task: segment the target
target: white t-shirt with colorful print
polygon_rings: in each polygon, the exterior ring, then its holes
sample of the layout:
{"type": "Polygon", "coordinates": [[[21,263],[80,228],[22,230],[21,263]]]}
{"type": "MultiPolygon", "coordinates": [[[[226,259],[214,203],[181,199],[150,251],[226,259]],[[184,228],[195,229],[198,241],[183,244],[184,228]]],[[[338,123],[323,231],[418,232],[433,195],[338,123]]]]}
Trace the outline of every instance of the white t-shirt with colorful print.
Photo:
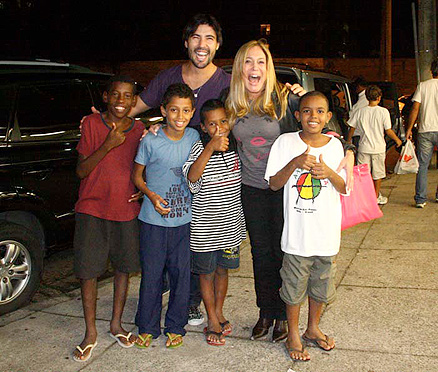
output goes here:
{"type": "MultiPolygon", "coordinates": [[[[341,219],[342,213],[341,208],[340,195],[328,179],[317,180],[312,177],[309,171],[297,168],[284,186],[284,223],[281,244],[282,250],[286,253],[305,257],[316,256],[333,256],[339,252],[341,233],[341,219]]],[[[305,152],[308,145],[302,140],[298,132],[282,134],[273,144],[269,157],[265,175],[267,181],[287,165],[289,161],[305,152]]],[[[316,148],[311,147],[309,154],[314,155],[318,162],[322,153],[323,160],[331,169],[336,170],[344,156],[343,148],[340,141],[328,135],[331,139],[326,145],[316,148]]],[[[340,174],[343,179],[347,178],[343,169],[340,174]]]]}

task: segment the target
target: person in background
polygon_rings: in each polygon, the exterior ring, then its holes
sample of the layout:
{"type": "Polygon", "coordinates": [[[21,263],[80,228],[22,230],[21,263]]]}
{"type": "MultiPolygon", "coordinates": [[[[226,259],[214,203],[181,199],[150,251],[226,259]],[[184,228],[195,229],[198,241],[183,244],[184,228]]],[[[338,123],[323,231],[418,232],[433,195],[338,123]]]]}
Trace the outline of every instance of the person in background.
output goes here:
{"type": "MultiPolygon", "coordinates": [[[[428,169],[433,153],[434,147],[438,145],[438,58],[431,63],[431,69],[432,79],[419,83],[412,99],[413,103],[409,118],[406,136],[407,140],[412,140],[412,130],[415,123],[418,122],[417,151],[417,155],[419,163],[419,169],[416,178],[415,194],[414,198],[417,208],[425,208],[427,200],[427,175],[428,169]]],[[[435,201],[438,202],[438,185],[435,194],[435,201]]]]}
{"type": "Polygon", "coordinates": [[[395,141],[397,148],[401,146],[402,142],[391,128],[391,124],[390,113],[386,108],[379,106],[382,96],[382,91],[377,85],[370,85],[366,90],[366,97],[369,102],[368,106],[358,109],[348,121],[350,128],[348,136],[348,141],[350,143],[357,127],[361,133],[357,158],[359,164],[367,163],[369,165],[374,184],[378,204],[383,205],[388,202],[388,198],[380,194],[380,188],[382,179],[386,177],[385,165],[386,151],[386,144],[384,136],[385,134],[395,141]]]}

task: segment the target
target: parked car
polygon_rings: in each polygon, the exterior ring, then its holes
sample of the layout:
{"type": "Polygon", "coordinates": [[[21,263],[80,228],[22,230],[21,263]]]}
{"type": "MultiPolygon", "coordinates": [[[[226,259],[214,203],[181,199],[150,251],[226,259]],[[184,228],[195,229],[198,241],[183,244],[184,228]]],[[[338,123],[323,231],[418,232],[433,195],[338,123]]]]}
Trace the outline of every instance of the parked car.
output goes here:
{"type": "Polygon", "coordinates": [[[84,113],[90,112],[91,105],[102,109],[102,90],[109,75],[92,71],[88,69],[70,64],[39,61],[32,62],[10,61],[0,61],[0,315],[16,309],[28,302],[38,287],[43,267],[43,256],[49,248],[58,247],[72,240],[74,225],[74,206],[78,193],[79,180],[75,174],[77,155],[75,149],[80,137],[79,122],[84,113]]]}

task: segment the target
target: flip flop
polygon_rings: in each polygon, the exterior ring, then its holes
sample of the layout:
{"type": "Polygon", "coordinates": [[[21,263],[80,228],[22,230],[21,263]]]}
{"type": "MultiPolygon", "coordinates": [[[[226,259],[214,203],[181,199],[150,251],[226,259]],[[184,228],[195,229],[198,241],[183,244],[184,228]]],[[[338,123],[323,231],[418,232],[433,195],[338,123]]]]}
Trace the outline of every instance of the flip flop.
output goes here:
{"type": "Polygon", "coordinates": [[[80,356],[83,356],[85,352],[89,349],[90,349],[89,353],[88,354],[85,358],[82,359],[77,356],[74,353],[72,359],[77,362],[85,362],[89,360],[92,355],[93,350],[96,346],[97,345],[97,341],[93,344],[89,344],[84,348],[82,349],[79,344],[76,348],[81,354],[80,356]]]}
{"type": "Polygon", "coordinates": [[[152,334],[150,334],[146,333],[146,336],[142,336],[140,333],[137,337],[137,340],[136,342],[134,342],[135,347],[139,348],[140,349],[145,349],[149,347],[151,343],[153,337],[152,334]],[[145,345],[148,340],[150,340],[149,344],[147,346],[145,345]],[[137,342],[139,340],[141,341],[141,344],[137,342]]]}
{"type": "Polygon", "coordinates": [[[177,348],[183,345],[183,341],[182,337],[184,337],[180,334],[176,334],[173,336],[172,337],[170,332],[167,332],[166,335],[168,338],[170,342],[170,343],[168,346],[166,343],[166,348],[171,349],[177,348]],[[173,341],[178,338],[179,336],[181,339],[181,341],[175,344],[172,344],[173,341]]]}
{"type": "Polygon", "coordinates": [[[131,342],[130,339],[130,338],[132,334],[130,331],[127,335],[119,334],[114,335],[110,332],[109,334],[111,338],[112,338],[117,341],[118,344],[123,348],[129,348],[133,347],[135,342],[131,342]],[[123,343],[120,339],[122,339],[120,338],[126,339],[127,342],[130,342],[130,344],[123,343]]]}
{"type": "Polygon", "coordinates": [[[225,339],[224,341],[220,341],[220,337],[223,336],[223,332],[217,332],[209,330],[204,330],[204,334],[206,335],[206,343],[212,346],[221,346],[225,345],[225,339]],[[209,340],[208,337],[209,335],[213,335],[217,336],[219,340],[217,341],[209,340]]]}
{"type": "Polygon", "coordinates": [[[329,338],[328,336],[324,334],[324,338],[310,338],[303,334],[302,339],[309,343],[311,343],[322,350],[329,352],[335,348],[335,345],[332,347],[328,349],[323,348],[319,343],[320,342],[324,342],[328,347],[329,345],[328,340],[329,342],[329,338]]]}
{"type": "Polygon", "coordinates": [[[232,326],[230,329],[226,330],[224,330],[224,327],[227,325],[231,325],[229,321],[227,320],[223,321],[225,322],[221,322],[219,323],[222,328],[222,334],[225,336],[229,336],[232,332],[232,326]]]}
{"type": "Polygon", "coordinates": [[[291,356],[291,352],[298,352],[302,354],[304,353],[305,349],[303,346],[301,349],[290,348],[287,346],[287,342],[284,343],[284,344],[289,357],[292,360],[295,362],[309,362],[310,360],[310,356],[309,359],[301,359],[295,358],[291,356]]]}

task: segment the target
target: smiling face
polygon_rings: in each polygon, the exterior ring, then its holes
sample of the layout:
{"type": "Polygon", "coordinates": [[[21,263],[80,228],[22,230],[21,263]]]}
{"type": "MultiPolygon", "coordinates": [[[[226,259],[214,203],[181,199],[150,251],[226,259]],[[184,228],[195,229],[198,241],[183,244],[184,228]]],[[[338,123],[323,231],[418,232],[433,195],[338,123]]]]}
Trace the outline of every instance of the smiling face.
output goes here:
{"type": "Polygon", "coordinates": [[[108,92],[103,92],[103,101],[107,104],[108,114],[108,119],[111,121],[116,122],[128,116],[130,109],[135,106],[136,102],[136,97],[134,94],[134,87],[131,83],[119,82],[117,81],[112,83],[111,87],[108,92]]]}
{"type": "Polygon", "coordinates": [[[163,116],[167,118],[167,126],[163,128],[167,135],[172,138],[178,139],[182,137],[185,129],[189,123],[193,115],[195,110],[192,105],[192,102],[190,98],[182,98],[177,96],[173,96],[170,100],[166,107],[161,106],[161,111],[163,116]]]}
{"type": "Polygon", "coordinates": [[[216,51],[219,47],[217,36],[214,30],[211,26],[207,25],[199,25],[195,32],[185,42],[185,46],[188,51],[188,55],[190,60],[196,67],[201,69],[207,67],[213,61],[216,51]]]}
{"type": "Polygon", "coordinates": [[[224,108],[218,108],[213,110],[204,112],[204,121],[201,125],[202,130],[207,133],[212,137],[216,135],[228,137],[230,130],[229,122],[224,108]]]}
{"type": "Polygon", "coordinates": [[[254,99],[260,96],[265,88],[267,76],[267,61],[266,56],[262,49],[258,46],[253,46],[255,47],[250,48],[244,61],[243,66],[242,76],[245,88],[248,94],[250,99],[254,99]]]}
{"type": "Polygon", "coordinates": [[[295,111],[295,115],[298,121],[300,121],[302,126],[303,132],[307,134],[317,134],[321,132],[325,125],[332,117],[332,113],[329,111],[327,99],[319,95],[314,95],[312,96],[304,97],[301,101],[299,111],[295,111]]]}

